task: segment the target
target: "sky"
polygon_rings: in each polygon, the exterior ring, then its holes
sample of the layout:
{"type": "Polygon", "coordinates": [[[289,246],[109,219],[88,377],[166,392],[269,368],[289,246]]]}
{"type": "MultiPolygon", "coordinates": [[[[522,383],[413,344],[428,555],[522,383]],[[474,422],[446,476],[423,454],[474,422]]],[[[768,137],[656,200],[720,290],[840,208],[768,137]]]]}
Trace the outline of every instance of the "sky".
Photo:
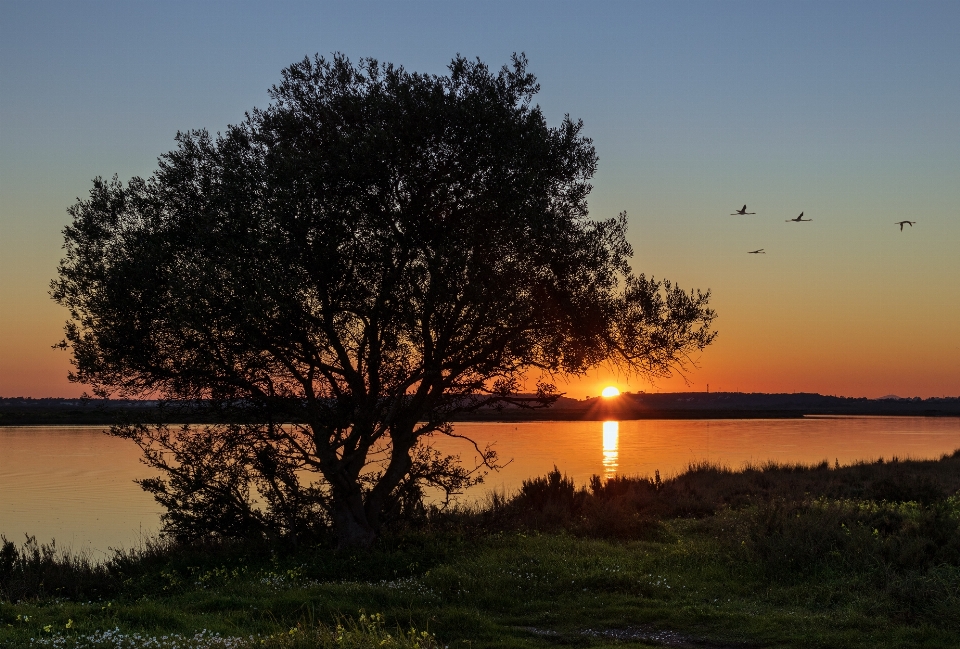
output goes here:
{"type": "Polygon", "coordinates": [[[590,200],[591,215],[600,220],[627,211],[634,270],[692,288],[711,289],[719,337],[686,375],[653,383],[600,370],[558,386],[572,397],[595,395],[609,382],[625,390],[803,392],[871,397],[960,395],[960,2],[456,2],[56,2],[0,0],[0,396],[78,396],[86,387],[68,382],[69,354],[50,348],[61,339],[66,313],[47,294],[59,260],[68,207],[87,194],[95,176],[149,176],[179,129],[222,130],[268,100],[267,91],[286,66],[314,53],[379,58],[415,71],[442,74],[456,53],[499,67],[515,52],[525,52],[543,88],[536,99],[553,125],[567,114],[583,120],[601,159],[590,200]],[[746,202],[754,216],[729,216],[746,202]],[[811,223],[785,223],[803,211],[811,223]],[[895,221],[917,221],[901,232],[895,221]]]}

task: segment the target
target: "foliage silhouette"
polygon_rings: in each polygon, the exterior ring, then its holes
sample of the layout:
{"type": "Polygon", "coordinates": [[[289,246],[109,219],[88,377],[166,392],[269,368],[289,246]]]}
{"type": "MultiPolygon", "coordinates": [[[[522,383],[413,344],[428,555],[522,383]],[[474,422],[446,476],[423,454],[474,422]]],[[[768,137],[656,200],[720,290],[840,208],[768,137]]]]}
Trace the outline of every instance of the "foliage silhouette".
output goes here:
{"type": "Polygon", "coordinates": [[[332,525],[342,546],[369,546],[386,521],[422,510],[422,488],[432,485],[451,495],[476,482],[497,459],[490,449],[479,449],[481,461],[474,469],[431,451],[429,437],[455,434],[448,422],[455,413],[505,402],[531,407],[549,405],[558,395],[550,377],[580,374],[604,361],[654,378],[681,370],[714,339],[709,295],[631,273],[625,214],[605,221],[590,221],[586,201],[598,159],[591,142],[569,116],[552,128],[532,100],[539,87],[522,54],[495,74],[483,63],[455,57],[446,76],[418,74],[369,59],[357,65],[339,55],[306,59],[285,69],[268,105],[215,137],[203,130],[177,134],[177,149],[163,155],[150,179],[95,180],[88,199],[73,205],[53,298],[71,311],[62,347],[72,349],[75,381],[92,385],[96,394],[183,400],[245,410],[244,424],[173,428],[132,423],[114,427],[113,434],[136,441],[160,476],[142,483],[167,508],[166,531],[182,539],[206,535],[300,538],[332,525]],[[528,374],[542,376],[534,396],[520,394],[528,374]]]}

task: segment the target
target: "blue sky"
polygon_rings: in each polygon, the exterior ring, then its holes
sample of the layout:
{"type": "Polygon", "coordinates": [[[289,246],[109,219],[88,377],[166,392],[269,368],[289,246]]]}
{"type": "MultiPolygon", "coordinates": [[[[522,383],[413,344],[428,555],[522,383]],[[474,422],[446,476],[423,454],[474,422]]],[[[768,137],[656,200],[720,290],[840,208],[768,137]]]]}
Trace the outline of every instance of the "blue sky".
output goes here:
{"type": "Polygon", "coordinates": [[[66,314],[45,293],[56,269],[67,207],[88,191],[92,177],[148,175],[179,129],[206,128],[216,132],[265,102],[282,68],[308,54],[340,51],[355,59],[370,56],[424,72],[442,73],[456,52],[499,67],[516,51],[525,51],[543,87],[537,99],[553,123],[567,113],[583,119],[601,157],[590,209],[600,219],[628,210],[637,270],[713,291],[721,338],[703,357],[689,387],[673,380],[652,386],[599,373],[570,386],[572,396],[597,393],[599,383],[619,379],[629,389],[724,389],[819,392],[867,396],[960,394],[960,43],[960,3],[806,2],[484,2],[221,3],[213,2],[6,2],[0,3],[0,395],[72,395],[83,389],[66,383],[67,358],[51,350],[66,314]],[[783,223],[802,210],[815,220],[808,224],[783,223]],[[755,217],[727,216],[745,202],[755,217]],[[915,227],[900,234],[894,221],[917,220],[915,227]],[[763,246],[766,256],[745,254],[763,246]]]}

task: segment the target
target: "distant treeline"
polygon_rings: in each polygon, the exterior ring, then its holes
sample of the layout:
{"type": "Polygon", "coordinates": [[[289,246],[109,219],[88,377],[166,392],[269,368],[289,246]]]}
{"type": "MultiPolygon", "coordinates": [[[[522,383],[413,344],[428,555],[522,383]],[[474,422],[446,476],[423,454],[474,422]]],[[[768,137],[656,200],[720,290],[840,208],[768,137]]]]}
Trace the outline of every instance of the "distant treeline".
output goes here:
{"type": "Polygon", "coordinates": [[[795,418],[810,415],[826,415],[849,416],[859,415],[916,416],[960,416],[960,397],[912,398],[885,398],[875,399],[829,396],[813,393],[784,393],[778,394],[727,392],[710,392],[646,393],[622,393],[618,398],[608,399],[598,397],[581,401],[562,399],[547,411],[505,409],[499,412],[481,411],[473,419],[494,420],[501,418],[508,420],[580,420],[686,418],[795,418]]]}
{"type": "Polygon", "coordinates": [[[213,423],[225,419],[200,403],[163,403],[151,400],[28,398],[19,397],[11,398],[0,398],[0,426],[61,425],[110,425],[123,421],[131,420],[150,423],[165,422],[213,423]]]}
{"type": "MultiPolygon", "coordinates": [[[[578,400],[563,397],[548,408],[522,408],[510,405],[499,408],[485,408],[456,417],[455,421],[574,421],[581,420],[681,418],[697,419],[716,418],[790,418],[817,415],[960,416],[960,397],[908,398],[888,398],[874,399],[828,396],[812,393],[795,393],[777,394],[725,392],[714,393],[681,392],[677,393],[625,393],[614,399],[597,398],[578,400]]],[[[241,409],[210,409],[204,402],[162,404],[158,401],[40,398],[0,398],[0,426],[47,425],[109,425],[125,419],[149,422],[174,422],[208,423],[239,420],[250,416],[241,409]]]]}

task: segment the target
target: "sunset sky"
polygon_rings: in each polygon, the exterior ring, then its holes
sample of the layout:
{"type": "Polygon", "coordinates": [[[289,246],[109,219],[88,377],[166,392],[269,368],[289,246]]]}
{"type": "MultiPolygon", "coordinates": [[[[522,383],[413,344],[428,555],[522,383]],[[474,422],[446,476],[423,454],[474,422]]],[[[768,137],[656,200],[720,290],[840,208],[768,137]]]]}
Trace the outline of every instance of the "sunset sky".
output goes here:
{"type": "Polygon", "coordinates": [[[595,219],[628,211],[635,270],[712,292],[720,336],[687,378],[649,383],[600,371],[559,387],[575,398],[596,394],[611,381],[626,390],[797,391],[867,397],[960,395],[960,2],[443,2],[259,3],[223,2],[5,2],[0,3],[0,396],[77,396],[85,387],[67,383],[68,354],[53,349],[67,314],[48,297],[48,284],[55,274],[69,205],[87,194],[94,176],[149,176],[179,129],[221,130],[255,106],[264,106],[281,69],[308,54],[342,52],[355,60],[367,56],[440,75],[457,52],[499,68],[515,50],[525,52],[543,88],[537,99],[553,125],[566,113],[583,120],[601,159],[589,205],[595,219]],[[728,216],[745,203],[756,216],[728,216]],[[812,223],[785,223],[803,211],[812,223]],[[901,232],[895,221],[917,221],[901,232]]]}

